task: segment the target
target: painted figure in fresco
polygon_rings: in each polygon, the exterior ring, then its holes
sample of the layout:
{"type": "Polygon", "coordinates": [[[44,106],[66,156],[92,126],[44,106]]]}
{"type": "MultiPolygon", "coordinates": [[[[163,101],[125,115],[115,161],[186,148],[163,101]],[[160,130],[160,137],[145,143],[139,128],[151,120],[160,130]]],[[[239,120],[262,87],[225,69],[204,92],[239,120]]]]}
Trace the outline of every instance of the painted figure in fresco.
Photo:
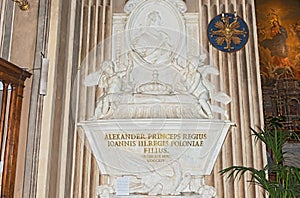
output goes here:
{"type": "Polygon", "coordinates": [[[277,66],[290,66],[290,63],[288,57],[288,47],[286,44],[286,40],[288,36],[287,32],[285,28],[279,24],[279,21],[274,20],[271,29],[271,39],[266,39],[261,42],[261,45],[265,48],[269,49],[271,53],[271,55],[273,59],[273,64],[277,66]]]}
{"type": "Polygon", "coordinates": [[[141,29],[141,33],[138,35],[136,37],[131,44],[132,49],[140,59],[149,64],[166,64],[170,62],[170,58],[172,54],[172,46],[169,41],[170,40],[169,35],[165,32],[159,29],[161,26],[161,18],[160,13],[156,11],[152,11],[147,15],[146,22],[146,26],[141,29]]]}
{"type": "Polygon", "coordinates": [[[300,40],[300,19],[299,19],[295,22],[297,23],[292,24],[292,30],[295,35],[296,35],[299,40],[300,40]]]}

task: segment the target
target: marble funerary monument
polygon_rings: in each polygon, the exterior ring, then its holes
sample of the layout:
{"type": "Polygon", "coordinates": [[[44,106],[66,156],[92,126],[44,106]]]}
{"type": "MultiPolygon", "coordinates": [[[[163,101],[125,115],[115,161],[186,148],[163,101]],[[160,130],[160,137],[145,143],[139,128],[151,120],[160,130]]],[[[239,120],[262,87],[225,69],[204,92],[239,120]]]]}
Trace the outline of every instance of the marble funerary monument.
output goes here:
{"type": "Polygon", "coordinates": [[[208,59],[205,51],[201,50],[197,31],[200,27],[196,17],[185,15],[186,6],[183,0],[129,0],[124,7],[127,17],[115,15],[113,19],[112,59],[102,62],[101,70],[87,76],[85,80],[86,86],[98,86],[99,92],[94,117],[79,124],[84,130],[99,167],[101,174],[109,176],[108,182],[94,189],[101,198],[121,197],[188,197],[207,198],[216,197],[215,187],[206,185],[203,178],[210,174],[229,129],[232,124],[227,118],[227,112],[222,108],[231,101],[230,97],[223,92],[216,91],[210,80],[211,76],[219,76],[218,70],[208,59]]]}

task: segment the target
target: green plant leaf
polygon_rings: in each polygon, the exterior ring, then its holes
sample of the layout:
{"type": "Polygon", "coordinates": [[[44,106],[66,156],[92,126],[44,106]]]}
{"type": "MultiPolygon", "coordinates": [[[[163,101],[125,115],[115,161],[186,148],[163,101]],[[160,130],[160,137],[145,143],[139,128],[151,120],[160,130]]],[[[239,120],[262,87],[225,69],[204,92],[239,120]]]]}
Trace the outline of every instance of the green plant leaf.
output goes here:
{"type": "Polygon", "coordinates": [[[224,169],[219,172],[223,176],[228,173],[227,178],[231,178],[240,180],[246,173],[250,173],[250,179],[247,181],[252,184],[257,185],[266,190],[270,198],[292,198],[300,196],[300,171],[298,167],[288,166],[284,164],[285,159],[284,156],[285,152],[282,151],[283,145],[291,138],[298,139],[299,141],[299,136],[293,132],[288,132],[281,129],[279,124],[282,119],[274,118],[269,126],[268,126],[266,131],[262,129],[258,132],[251,128],[251,130],[256,142],[260,141],[266,144],[267,149],[271,156],[273,163],[267,164],[263,169],[259,170],[252,167],[238,166],[232,166],[224,169]],[[268,177],[269,175],[273,175],[274,179],[268,177]]]}

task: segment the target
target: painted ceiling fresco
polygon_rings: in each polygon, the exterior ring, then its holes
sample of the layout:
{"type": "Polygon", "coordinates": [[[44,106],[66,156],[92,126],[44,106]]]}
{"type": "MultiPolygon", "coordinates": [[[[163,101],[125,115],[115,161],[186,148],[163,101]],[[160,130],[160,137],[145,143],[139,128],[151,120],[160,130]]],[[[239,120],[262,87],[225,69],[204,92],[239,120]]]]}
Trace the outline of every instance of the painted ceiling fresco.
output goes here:
{"type": "Polygon", "coordinates": [[[275,79],[291,78],[300,80],[300,0],[256,0],[256,8],[259,44],[260,62],[262,81],[264,85],[272,84],[275,79]]]}

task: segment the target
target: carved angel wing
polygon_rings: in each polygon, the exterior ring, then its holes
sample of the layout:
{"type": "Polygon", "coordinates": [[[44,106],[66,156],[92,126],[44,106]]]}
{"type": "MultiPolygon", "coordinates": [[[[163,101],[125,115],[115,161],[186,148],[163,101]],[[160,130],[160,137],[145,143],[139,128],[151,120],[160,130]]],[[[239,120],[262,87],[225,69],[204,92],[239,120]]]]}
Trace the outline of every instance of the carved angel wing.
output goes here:
{"type": "Polygon", "coordinates": [[[208,74],[216,75],[219,75],[219,72],[217,68],[210,65],[206,65],[202,67],[200,67],[202,68],[198,70],[202,75],[204,79],[208,74]]]}
{"type": "Polygon", "coordinates": [[[87,86],[93,86],[98,84],[102,71],[103,70],[99,70],[95,72],[90,74],[87,76],[86,77],[84,81],[84,85],[87,86]]]}
{"type": "Polygon", "coordinates": [[[222,92],[217,92],[219,93],[214,94],[212,98],[216,101],[219,102],[223,103],[224,104],[229,104],[231,102],[231,98],[226,94],[222,92]]]}
{"type": "Polygon", "coordinates": [[[219,113],[225,116],[226,119],[228,119],[229,115],[228,117],[228,112],[224,109],[215,105],[211,105],[212,111],[218,113],[219,113]]]}

